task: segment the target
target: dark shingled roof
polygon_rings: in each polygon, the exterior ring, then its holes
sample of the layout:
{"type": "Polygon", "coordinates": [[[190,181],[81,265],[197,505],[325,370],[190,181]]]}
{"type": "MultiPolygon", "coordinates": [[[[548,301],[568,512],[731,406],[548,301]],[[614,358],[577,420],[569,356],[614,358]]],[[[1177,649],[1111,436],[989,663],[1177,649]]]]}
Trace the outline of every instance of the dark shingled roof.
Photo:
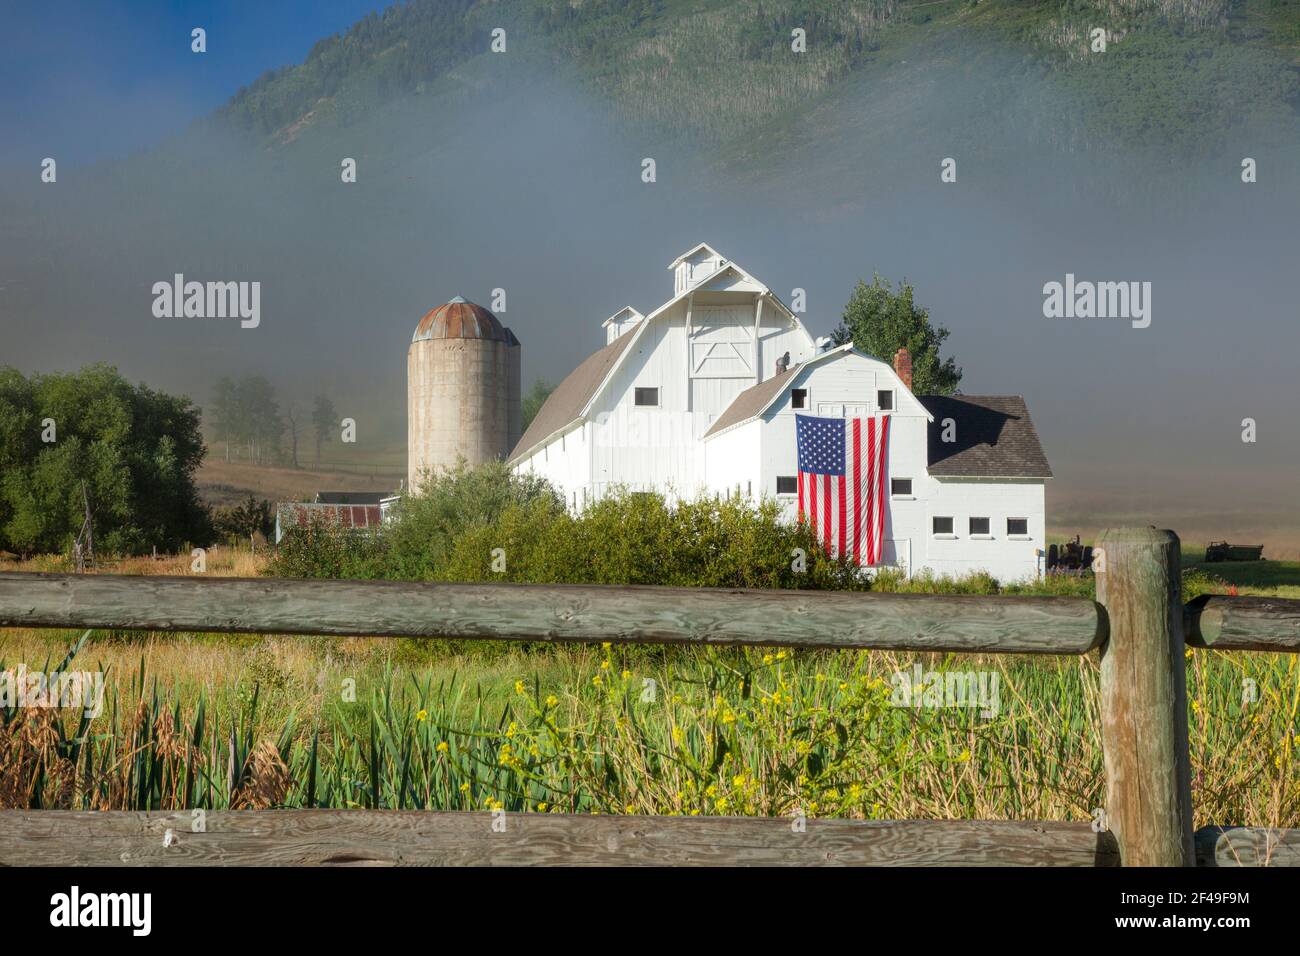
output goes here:
{"type": "Polygon", "coordinates": [[[578,418],[634,335],[634,330],[629,330],[613,342],[587,358],[557,386],[547,399],[511,453],[509,460],[514,461],[550,435],[572,423],[578,418]]]}
{"type": "Polygon", "coordinates": [[[1019,396],[917,396],[935,418],[928,428],[928,449],[929,473],[935,477],[1048,478],[1052,473],[1023,398],[1019,396]],[[946,443],[941,440],[944,419],[955,421],[955,441],[946,443]]]}
{"type": "Polygon", "coordinates": [[[746,389],[738,394],[704,434],[704,439],[722,430],[756,416],[802,366],[796,366],[763,382],[746,389]]]}

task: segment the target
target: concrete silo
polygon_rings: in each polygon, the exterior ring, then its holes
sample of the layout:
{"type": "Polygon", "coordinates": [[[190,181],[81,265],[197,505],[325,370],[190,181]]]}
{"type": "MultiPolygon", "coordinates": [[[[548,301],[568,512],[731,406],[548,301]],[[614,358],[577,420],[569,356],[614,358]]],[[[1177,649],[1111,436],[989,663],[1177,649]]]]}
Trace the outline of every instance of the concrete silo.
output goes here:
{"type": "Polygon", "coordinates": [[[416,329],[408,353],[408,488],[417,491],[422,471],[453,467],[461,456],[471,465],[506,456],[521,436],[520,344],[513,334],[488,310],[459,296],[423,316],[416,329]]]}

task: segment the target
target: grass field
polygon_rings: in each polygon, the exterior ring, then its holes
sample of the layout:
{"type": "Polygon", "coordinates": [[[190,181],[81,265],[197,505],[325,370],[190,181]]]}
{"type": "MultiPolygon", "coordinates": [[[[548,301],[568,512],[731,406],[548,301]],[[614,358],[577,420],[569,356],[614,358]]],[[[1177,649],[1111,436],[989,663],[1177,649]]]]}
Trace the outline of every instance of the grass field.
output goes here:
{"type": "MultiPolygon", "coordinates": [[[[1027,818],[1086,820],[1103,797],[1096,657],[1047,659],[926,655],[483,644],[432,641],[95,632],[73,660],[76,668],[107,672],[108,692],[102,715],[82,724],[75,714],[8,710],[0,734],[0,805],[116,808],[262,806],[414,807],[710,814],[790,814],[876,818],[1027,818]],[[919,663],[925,673],[972,673],[996,690],[977,707],[895,707],[895,678],[919,663]]],[[[1189,720],[1198,826],[1213,822],[1300,827],[1300,781],[1295,762],[1300,736],[1300,670],[1293,655],[1189,653],[1189,720]],[[1253,704],[1243,694],[1249,678],[1258,692],[1253,704]]],[[[1214,580],[1193,569],[1188,588],[1300,596],[1300,562],[1213,565],[1214,580]]],[[[48,670],[80,637],[76,632],[0,631],[1,666],[48,670]]],[[[220,548],[209,557],[209,574],[256,573],[263,558],[220,548]]],[[[116,573],[188,573],[187,558],[119,562],[116,573]]],[[[48,559],[26,568],[55,571],[60,563],[48,559]]]]}

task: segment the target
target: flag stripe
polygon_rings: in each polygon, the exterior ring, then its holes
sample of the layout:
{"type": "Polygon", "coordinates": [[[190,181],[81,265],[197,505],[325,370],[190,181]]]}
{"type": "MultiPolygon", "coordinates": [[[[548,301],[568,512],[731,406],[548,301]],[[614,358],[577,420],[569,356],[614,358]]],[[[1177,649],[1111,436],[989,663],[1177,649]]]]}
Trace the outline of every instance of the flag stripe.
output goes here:
{"type": "Polygon", "coordinates": [[[822,536],[829,554],[832,550],[832,514],[831,491],[831,476],[822,475],[820,483],[822,491],[822,536]]]}
{"type": "Polygon", "coordinates": [[[838,486],[836,495],[838,502],[838,553],[843,555],[846,551],[847,517],[847,510],[846,475],[839,475],[837,481],[838,486]]]}

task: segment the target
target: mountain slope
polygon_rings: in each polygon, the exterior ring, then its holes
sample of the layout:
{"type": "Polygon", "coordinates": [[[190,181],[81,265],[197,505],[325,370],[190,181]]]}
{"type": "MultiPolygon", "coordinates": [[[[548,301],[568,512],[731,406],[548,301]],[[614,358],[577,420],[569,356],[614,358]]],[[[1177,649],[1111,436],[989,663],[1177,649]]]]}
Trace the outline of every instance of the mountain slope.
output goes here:
{"type": "MultiPolygon", "coordinates": [[[[674,141],[738,148],[758,130],[796,122],[823,96],[863,89],[851,81],[864,73],[882,74],[936,51],[953,62],[995,54],[1024,83],[1048,82],[1069,95],[1068,126],[1052,134],[1064,150],[1122,147],[1206,151],[1244,127],[1294,127],[1300,107],[1300,0],[928,0],[918,4],[883,0],[415,0],[364,19],[344,34],[321,40],[303,64],[271,72],[235,96],[217,117],[275,143],[291,141],[307,126],[353,124],[387,102],[444,90],[468,61],[499,56],[488,51],[493,29],[506,29],[507,52],[570,68],[629,125],[674,141]],[[1089,52],[1090,30],[1105,28],[1109,47],[1103,55],[1089,52]],[[791,51],[791,31],[806,30],[807,53],[791,51]]],[[[958,112],[978,111],[990,93],[961,85],[947,92],[958,112]]],[[[934,124],[929,117],[915,116],[910,125],[934,124]]]]}

